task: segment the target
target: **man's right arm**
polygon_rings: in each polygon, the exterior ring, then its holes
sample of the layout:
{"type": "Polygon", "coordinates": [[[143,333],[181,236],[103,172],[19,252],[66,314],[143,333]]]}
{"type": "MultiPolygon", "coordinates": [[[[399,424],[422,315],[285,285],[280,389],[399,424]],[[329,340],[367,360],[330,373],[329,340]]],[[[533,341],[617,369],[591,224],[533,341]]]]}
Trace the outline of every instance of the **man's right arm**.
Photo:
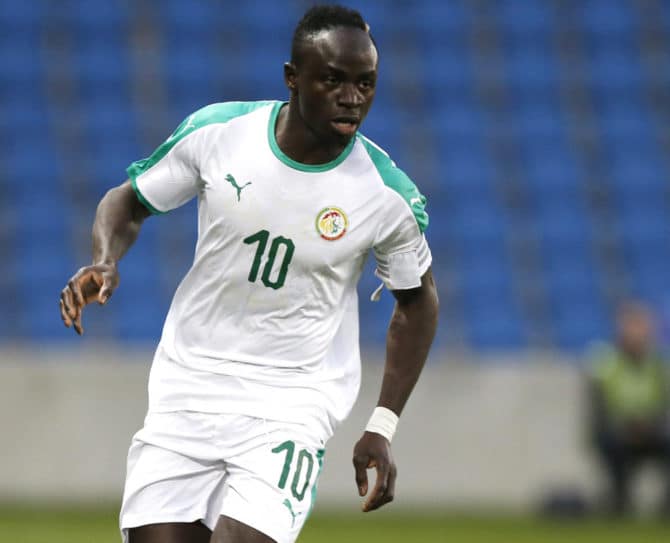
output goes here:
{"type": "Polygon", "coordinates": [[[136,240],[143,222],[150,214],[149,210],[141,203],[131,185],[130,180],[108,191],[99,203],[93,227],[93,264],[79,269],[61,293],[60,302],[61,317],[66,327],[74,326],[75,331],[81,335],[83,331],[81,320],[83,308],[94,301],[105,304],[119,283],[117,263],[136,240]]]}

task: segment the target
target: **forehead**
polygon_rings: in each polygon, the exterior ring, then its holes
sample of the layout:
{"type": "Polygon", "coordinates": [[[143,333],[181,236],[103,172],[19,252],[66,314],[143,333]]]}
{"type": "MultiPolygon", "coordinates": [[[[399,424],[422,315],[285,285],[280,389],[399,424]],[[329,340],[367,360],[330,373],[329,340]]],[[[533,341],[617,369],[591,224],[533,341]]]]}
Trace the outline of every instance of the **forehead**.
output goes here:
{"type": "Polygon", "coordinates": [[[336,27],[336,28],[324,30],[310,36],[303,46],[303,60],[313,68],[331,66],[343,71],[362,72],[374,71],[377,66],[377,51],[368,33],[360,29],[345,27],[336,27]]]}

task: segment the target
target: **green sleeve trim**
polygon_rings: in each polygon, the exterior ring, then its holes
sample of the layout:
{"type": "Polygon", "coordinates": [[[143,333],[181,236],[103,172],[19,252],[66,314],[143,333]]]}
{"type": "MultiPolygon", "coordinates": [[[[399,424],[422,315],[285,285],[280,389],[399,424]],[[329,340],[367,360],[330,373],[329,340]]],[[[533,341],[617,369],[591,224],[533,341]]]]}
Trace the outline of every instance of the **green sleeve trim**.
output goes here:
{"type": "Polygon", "coordinates": [[[407,203],[410,208],[419,227],[421,233],[424,233],[428,226],[429,220],[428,214],[425,210],[426,201],[426,197],[420,193],[417,187],[407,175],[400,169],[395,164],[386,153],[363,135],[358,134],[358,138],[365,148],[386,186],[398,193],[407,203]]]}
{"type": "Polygon", "coordinates": [[[294,160],[287,156],[280,148],[276,140],[275,131],[278,116],[283,103],[277,102],[273,107],[268,125],[268,141],[271,149],[276,158],[288,166],[299,171],[311,173],[318,173],[328,171],[333,169],[343,162],[350,154],[354,146],[355,138],[353,137],[342,152],[336,158],[329,162],[321,164],[304,164],[294,160]]]}
{"type": "Polygon", "coordinates": [[[219,103],[206,106],[187,117],[168,138],[148,157],[132,163],[126,170],[130,179],[134,181],[166,156],[174,146],[186,136],[202,127],[217,123],[225,123],[233,119],[250,113],[258,109],[276,103],[273,101],[258,101],[254,102],[231,102],[219,103]]]}
{"type": "Polygon", "coordinates": [[[149,203],[149,202],[141,192],[138,186],[135,178],[131,177],[130,179],[132,188],[133,188],[138,199],[152,214],[157,215],[161,215],[167,213],[157,209],[149,203]]]}

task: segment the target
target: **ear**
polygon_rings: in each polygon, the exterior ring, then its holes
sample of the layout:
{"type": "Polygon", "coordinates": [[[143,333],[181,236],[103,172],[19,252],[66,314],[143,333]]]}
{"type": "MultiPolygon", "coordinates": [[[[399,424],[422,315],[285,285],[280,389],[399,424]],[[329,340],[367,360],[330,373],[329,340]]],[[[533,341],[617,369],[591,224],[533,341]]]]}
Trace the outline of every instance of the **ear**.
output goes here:
{"type": "Polygon", "coordinates": [[[297,91],[297,70],[296,65],[290,62],[286,62],[284,65],[284,76],[285,84],[292,94],[297,91]]]}

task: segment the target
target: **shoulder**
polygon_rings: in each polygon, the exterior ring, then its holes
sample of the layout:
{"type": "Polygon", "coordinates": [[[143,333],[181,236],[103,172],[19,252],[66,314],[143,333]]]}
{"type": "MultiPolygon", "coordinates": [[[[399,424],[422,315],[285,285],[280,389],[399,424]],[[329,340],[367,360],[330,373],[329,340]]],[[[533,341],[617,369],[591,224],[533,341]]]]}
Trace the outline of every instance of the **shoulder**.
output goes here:
{"type": "Polygon", "coordinates": [[[251,102],[226,102],[210,104],[192,113],[187,117],[182,122],[162,145],[170,149],[186,139],[193,142],[197,147],[206,144],[208,138],[199,138],[196,134],[203,134],[202,129],[208,127],[219,127],[228,125],[231,121],[247,116],[264,108],[269,108],[278,102],[275,101],[255,101],[251,102]]]}
{"type": "Polygon", "coordinates": [[[247,115],[265,107],[273,106],[276,101],[253,101],[249,102],[226,102],[210,104],[192,113],[185,121],[189,121],[196,128],[218,123],[225,123],[239,117],[247,115]]]}
{"type": "Polygon", "coordinates": [[[619,359],[617,349],[611,344],[603,342],[595,342],[587,348],[587,360],[589,361],[588,370],[592,377],[599,381],[607,381],[616,371],[619,359]]]}
{"type": "Polygon", "coordinates": [[[195,131],[204,127],[220,124],[225,124],[233,120],[250,114],[256,111],[273,106],[277,102],[273,101],[255,101],[251,102],[226,102],[210,104],[198,110],[191,114],[181,123],[170,137],[169,140],[176,139],[181,139],[195,131]]]}
{"type": "Polygon", "coordinates": [[[170,154],[182,150],[184,154],[181,160],[196,162],[195,156],[208,147],[208,138],[197,136],[204,133],[200,129],[211,126],[219,126],[224,125],[232,120],[252,113],[266,107],[269,108],[278,102],[275,101],[257,101],[253,102],[229,102],[210,104],[196,111],[188,116],[163,143],[159,145],[149,157],[133,163],[126,169],[130,179],[134,180],[140,175],[144,173],[170,154]]]}
{"type": "Polygon", "coordinates": [[[424,232],[428,224],[428,215],[425,210],[426,198],[421,194],[416,185],[408,175],[401,169],[397,167],[395,163],[385,151],[370,139],[359,133],[357,137],[375,168],[386,188],[401,197],[409,207],[412,212],[421,232],[424,232]]]}

